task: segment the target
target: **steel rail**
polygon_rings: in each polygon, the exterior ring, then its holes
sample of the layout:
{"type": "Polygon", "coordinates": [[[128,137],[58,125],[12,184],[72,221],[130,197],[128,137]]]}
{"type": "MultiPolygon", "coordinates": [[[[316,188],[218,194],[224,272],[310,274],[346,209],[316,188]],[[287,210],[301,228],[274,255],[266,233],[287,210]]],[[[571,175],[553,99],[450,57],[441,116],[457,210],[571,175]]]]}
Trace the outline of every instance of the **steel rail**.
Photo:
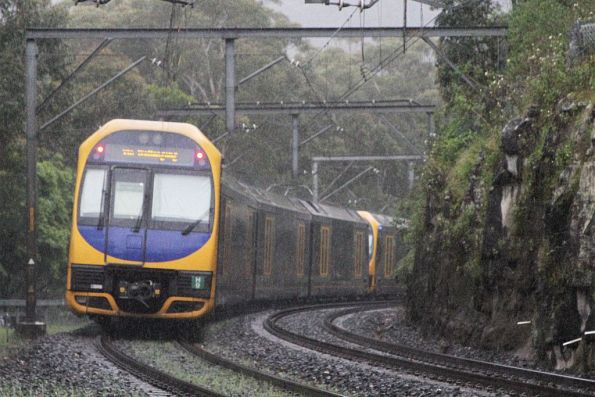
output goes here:
{"type": "Polygon", "coordinates": [[[187,28],[174,32],[166,28],[114,28],[109,29],[93,28],[30,28],[26,30],[26,39],[102,39],[108,37],[115,39],[163,39],[172,36],[182,39],[200,38],[209,39],[232,39],[241,38],[268,39],[272,38],[283,39],[316,38],[333,36],[337,38],[388,37],[401,38],[405,32],[408,37],[501,37],[507,35],[507,27],[503,26],[488,27],[392,27],[344,28],[339,31],[334,27],[286,28],[187,28]]]}
{"type": "Polygon", "coordinates": [[[324,390],[300,383],[265,373],[249,367],[239,364],[216,355],[207,351],[201,347],[191,343],[186,340],[181,339],[177,342],[184,350],[212,364],[220,366],[241,374],[247,376],[257,379],[257,380],[267,382],[273,385],[288,391],[299,393],[306,396],[323,397],[343,397],[343,395],[324,390]]]}
{"type": "Polygon", "coordinates": [[[470,368],[487,372],[492,376],[512,377],[521,381],[532,380],[540,383],[589,390],[595,396],[595,380],[586,379],[582,378],[548,372],[482,361],[416,349],[411,347],[387,342],[354,333],[340,327],[334,323],[338,318],[368,310],[367,308],[354,308],[327,315],[324,321],[324,326],[327,331],[335,336],[355,344],[376,350],[417,360],[430,362],[436,364],[458,368],[470,368]]]}
{"type": "Polygon", "coordinates": [[[370,364],[388,368],[405,370],[422,373],[452,383],[456,380],[460,380],[485,387],[494,387],[505,390],[513,390],[517,392],[543,396],[558,397],[562,392],[565,396],[576,397],[593,396],[593,393],[562,389],[555,387],[533,384],[513,379],[506,379],[495,377],[480,369],[472,370],[448,367],[430,362],[425,362],[406,357],[374,353],[362,350],[320,341],[306,336],[297,334],[281,327],[276,323],[283,318],[301,312],[318,309],[311,306],[280,311],[268,317],[264,323],[264,328],[270,333],[280,338],[301,346],[324,353],[345,358],[354,361],[364,361],[370,364]]]}
{"type": "Polygon", "coordinates": [[[204,387],[187,382],[169,375],[152,367],[142,363],[127,355],[115,348],[112,343],[111,339],[106,336],[101,336],[96,344],[97,348],[106,358],[117,366],[138,378],[158,388],[172,393],[178,396],[222,397],[225,395],[216,392],[204,387]]]}

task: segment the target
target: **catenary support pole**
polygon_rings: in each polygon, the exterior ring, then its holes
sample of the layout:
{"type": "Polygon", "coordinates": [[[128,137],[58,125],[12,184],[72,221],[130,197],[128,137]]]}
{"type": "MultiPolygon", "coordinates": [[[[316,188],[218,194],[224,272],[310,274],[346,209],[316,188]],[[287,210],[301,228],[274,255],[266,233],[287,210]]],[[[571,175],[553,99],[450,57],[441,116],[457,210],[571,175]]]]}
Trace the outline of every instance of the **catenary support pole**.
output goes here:
{"type": "Polygon", "coordinates": [[[236,88],[235,67],[235,38],[225,38],[225,85],[226,95],[225,102],[226,128],[228,133],[233,133],[235,126],[235,92],[236,88]]]}
{"type": "Polygon", "coordinates": [[[319,188],[318,183],[318,165],[319,165],[317,161],[313,161],[312,166],[313,186],[313,202],[318,203],[319,188]]]}
{"type": "Polygon", "coordinates": [[[35,264],[37,260],[36,221],[37,199],[37,179],[36,175],[37,155],[37,122],[36,111],[37,89],[37,62],[38,50],[37,43],[33,40],[27,40],[26,45],[26,134],[27,142],[26,146],[27,164],[27,204],[28,212],[27,235],[27,259],[25,280],[26,288],[26,322],[31,323],[35,322],[36,312],[35,273],[35,264]]]}
{"type": "Polygon", "coordinates": [[[292,114],[292,172],[293,178],[297,178],[298,174],[299,160],[299,114],[295,113],[297,114],[292,114]]]}
{"type": "Polygon", "coordinates": [[[415,179],[415,167],[414,169],[415,163],[411,161],[409,162],[408,163],[408,189],[410,192],[412,191],[415,179]]]}

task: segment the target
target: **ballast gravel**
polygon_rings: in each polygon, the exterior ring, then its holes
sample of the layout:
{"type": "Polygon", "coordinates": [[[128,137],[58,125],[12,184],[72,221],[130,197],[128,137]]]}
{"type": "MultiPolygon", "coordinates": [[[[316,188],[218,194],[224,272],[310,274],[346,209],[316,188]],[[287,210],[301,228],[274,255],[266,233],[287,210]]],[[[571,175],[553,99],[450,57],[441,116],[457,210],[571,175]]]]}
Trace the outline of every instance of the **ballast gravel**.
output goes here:
{"type": "MultiPolygon", "coordinates": [[[[264,312],[230,319],[207,326],[203,342],[206,349],[234,361],[243,363],[274,374],[310,384],[316,387],[325,387],[344,395],[357,396],[467,396],[495,395],[481,390],[469,389],[413,375],[385,369],[343,359],[305,349],[283,341],[267,333],[262,327],[262,323],[271,312],[264,312]]],[[[319,320],[311,313],[305,316],[295,316],[295,327],[302,330],[307,329],[310,336],[317,337],[316,324],[319,320]]],[[[283,326],[293,326],[286,322],[283,326]]]]}
{"type": "Polygon", "coordinates": [[[159,394],[158,390],[122,371],[106,360],[95,348],[95,341],[100,332],[97,327],[89,326],[81,330],[70,333],[63,333],[44,337],[31,343],[14,356],[0,360],[0,396],[145,396],[159,394]]]}
{"type": "Polygon", "coordinates": [[[472,359],[520,367],[540,369],[535,362],[517,357],[512,352],[484,350],[449,342],[442,338],[437,338],[430,335],[425,336],[415,327],[409,324],[406,320],[405,310],[401,305],[390,308],[367,311],[348,315],[337,319],[335,324],[354,333],[396,344],[412,347],[434,352],[472,359]]]}

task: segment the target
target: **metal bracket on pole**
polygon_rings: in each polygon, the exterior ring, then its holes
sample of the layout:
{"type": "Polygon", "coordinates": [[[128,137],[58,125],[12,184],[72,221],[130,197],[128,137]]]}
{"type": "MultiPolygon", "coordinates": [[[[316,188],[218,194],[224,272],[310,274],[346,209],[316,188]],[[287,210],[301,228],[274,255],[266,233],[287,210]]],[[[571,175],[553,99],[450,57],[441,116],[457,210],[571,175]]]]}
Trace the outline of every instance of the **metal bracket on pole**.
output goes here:
{"type": "Polygon", "coordinates": [[[322,200],[326,200],[327,199],[336,193],[340,191],[373,169],[375,168],[371,166],[370,166],[366,168],[366,169],[355,176],[341,186],[336,189],[322,198],[322,200]]]}
{"type": "Polygon", "coordinates": [[[389,121],[385,116],[381,114],[381,119],[396,133],[404,140],[411,150],[412,150],[417,153],[421,154],[420,150],[416,148],[414,144],[400,131],[396,128],[396,126],[389,121]]]}
{"type": "Polygon", "coordinates": [[[287,59],[288,58],[284,55],[279,57],[271,62],[258,69],[252,73],[238,81],[237,85],[239,86],[245,83],[258,75],[263,72],[269,69],[280,62],[287,59]]]}
{"type": "Polygon", "coordinates": [[[328,192],[341,177],[353,166],[354,162],[351,162],[332,180],[326,188],[321,194],[324,195],[328,192]]]}
{"type": "Polygon", "coordinates": [[[118,73],[101,85],[80,99],[56,116],[44,124],[40,127],[40,131],[45,129],[69,113],[79,105],[81,104],[118,79],[124,75],[129,71],[145,60],[146,56],[143,56],[123,70],[118,73]]]}
{"type": "Polygon", "coordinates": [[[36,111],[38,113],[42,111],[53,97],[68,83],[98,54],[101,50],[111,43],[112,38],[105,38],[100,44],[76,69],[61,82],[59,86],[52,91],[42,102],[37,108],[36,111]]]}
{"type": "Polygon", "coordinates": [[[304,145],[317,137],[321,135],[333,127],[333,124],[324,127],[313,135],[305,139],[301,142],[300,141],[300,146],[304,145]]]}
{"type": "MultiPolygon", "coordinates": [[[[325,157],[312,157],[312,164],[313,186],[313,201],[318,203],[319,197],[319,181],[318,177],[319,165],[320,162],[345,162],[368,161],[408,161],[410,162],[422,160],[426,157],[422,155],[393,155],[391,156],[347,156],[325,157]]],[[[346,186],[351,183],[362,175],[369,171],[369,168],[339,188],[322,198],[325,199],[329,197],[346,186]]],[[[371,170],[374,167],[370,167],[371,170]]]]}
{"type": "Polygon", "coordinates": [[[235,129],[235,91],[236,87],[235,66],[235,38],[225,38],[225,91],[226,95],[225,100],[225,106],[226,128],[228,133],[233,133],[235,129]]]}
{"type": "Polygon", "coordinates": [[[292,115],[292,172],[293,178],[298,178],[299,158],[299,115],[300,114],[296,113],[292,115]]]}
{"type": "Polygon", "coordinates": [[[463,73],[430,39],[422,36],[422,40],[428,44],[455,72],[459,74],[465,83],[471,88],[475,90],[479,91],[481,85],[468,76],[463,73]]]}

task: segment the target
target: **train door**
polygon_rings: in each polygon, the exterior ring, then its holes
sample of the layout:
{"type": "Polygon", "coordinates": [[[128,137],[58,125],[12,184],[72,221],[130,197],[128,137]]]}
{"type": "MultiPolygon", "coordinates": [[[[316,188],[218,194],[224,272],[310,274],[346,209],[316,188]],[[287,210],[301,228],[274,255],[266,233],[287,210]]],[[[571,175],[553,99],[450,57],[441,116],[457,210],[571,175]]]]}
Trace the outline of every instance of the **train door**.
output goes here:
{"type": "Polygon", "coordinates": [[[140,168],[114,167],[111,172],[110,195],[108,213],[108,219],[106,223],[105,256],[105,262],[109,264],[115,264],[119,263],[137,265],[143,265],[145,261],[146,231],[148,204],[148,186],[150,179],[150,173],[148,169],[140,168]]]}

